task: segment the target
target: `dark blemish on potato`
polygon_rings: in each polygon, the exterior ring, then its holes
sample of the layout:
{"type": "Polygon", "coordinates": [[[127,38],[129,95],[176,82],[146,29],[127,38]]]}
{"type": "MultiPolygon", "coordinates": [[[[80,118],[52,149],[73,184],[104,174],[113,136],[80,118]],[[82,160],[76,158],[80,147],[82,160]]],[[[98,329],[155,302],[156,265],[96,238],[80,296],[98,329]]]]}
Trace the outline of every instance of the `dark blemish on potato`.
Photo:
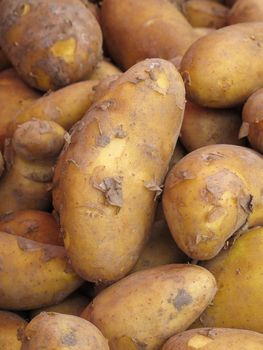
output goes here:
{"type": "Polygon", "coordinates": [[[122,185],[123,177],[118,176],[116,177],[108,177],[103,180],[100,184],[93,184],[94,187],[104,193],[106,199],[110,205],[116,206],[121,208],[123,206],[123,202],[122,185]]]}
{"type": "Polygon", "coordinates": [[[193,301],[193,299],[191,295],[184,289],[179,289],[176,297],[168,299],[168,302],[173,304],[175,308],[179,311],[180,311],[186,306],[192,303],[193,301]]]}
{"type": "Polygon", "coordinates": [[[118,126],[118,127],[114,129],[114,135],[116,138],[120,138],[121,139],[126,137],[127,135],[127,134],[123,129],[123,125],[122,125],[118,126]]]}
{"type": "Polygon", "coordinates": [[[115,102],[112,100],[105,100],[107,101],[103,101],[103,102],[96,105],[95,106],[96,109],[101,109],[103,111],[107,111],[107,110],[115,105],[115,102]]]}
{"type": "Polygon", "coordinates": [[[185,84],[186,85],[191,86],[191,80],[190,75],[188,71],[185,71],[181,73],[183,80],[185,84]]]}
{"type": "Polygon", "coordinates": [[[4,223],[14,220],[15,217],[14,212],[7,212],[9,213],[0,214],[0,222],[4,223]]]}
{"type": "Polygon", "coordinates": [[[223,158],[226,158],[225,155],[222,154],[218,152],[212,153],[213,152],[206,154],[202,154],[201,156],[202,160],[204,160],[206,162],[210,163],[214,161],[219,160],[223,158]]]}
{"type": "Polygon", "coordinates": [[[64,345],[71,347],[75,346],[77,343],[77,339],[75,334],[75,330],[71,330],[68,334],[63,335],[60,339],[61,343],[64,345]]]}
{"type": "Polygon", "coordinates": [[[111,141],[109,136],[108,136],[104,134],[97,136],[96,141],[96,145],[100,147],[106,147],[110,142],[111,141]]]}
{"type": "Polygon", "coordinates": [[[157,182],[153,180],[149,182],[145,182],[144,185],[147,189],[151,191],[156,192],[154,199],[155,201],[159,195],[160,196],[163,190],[163,185],[160,185],[160,186],[156,183],[157,182]]]}

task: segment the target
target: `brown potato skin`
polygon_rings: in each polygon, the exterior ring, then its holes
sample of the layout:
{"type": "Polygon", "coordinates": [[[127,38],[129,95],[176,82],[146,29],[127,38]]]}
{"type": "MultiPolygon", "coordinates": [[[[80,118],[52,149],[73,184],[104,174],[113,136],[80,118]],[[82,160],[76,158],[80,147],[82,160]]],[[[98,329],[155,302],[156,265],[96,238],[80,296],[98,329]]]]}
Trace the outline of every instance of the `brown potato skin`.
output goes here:
{"type": "Polygon", "coordinates": [[[261,0],[238,0],[233,6],[229,12],[228,17],[228,23],[229,25],[238,23],[249,22],[255,22],[262,21],[263,19],[263,4],[261,0]]]}
{"type": "Polygon", "coordinates": [[[25,328],[21,350],[51,349],[62,350],[70,350],[74,347],[74,350],[109,350],[108,342],[97,328],[89,322],[76,316],[62,314],[50,312],[43,312],[32,320],[25,328]]]}
{"type": "Polygon", "coordinates": [[[0,311],[0,349],[3,350],[20,350],[22,345],[20,340],[17,339],[17,334],[18,334],[23,331],[24,328],[26,327],[27,323],[24,319],[14,313],[9,312],[5,311],[0,311]]]}
{"type": "Polygon", "coordinates": [[[157,57],[168,59],[183,55],[188,48],[195,40],[191,26],[177,8],[167,0],[149,0],[145,1],[137,0],[104,0],[102,4],[101,13],[101,24],[106,44],[110,54],[119,67],[125,70],[140,61],[146,58],[157,57]]]}
{"type": "Polygon", "coordinates": [[[242,123],[240,114],[235,110],[204,108],[188,101],[186,105],[183,122],[180,134],[180,140],[188,152],[190,152],[196,149],[212,144],[224,144],[245,145],[245,139],[239,140],[239,130],[242,123]]]}
{"type": "Polygon", "coordinates": [[[0,71],[4,70],[10,67],[11,65],[5,54],[3,52],[1,48],[0,49],[0,71]]]}
{"type": "Polygon", "coordinates": [[[199,266],[174,264],[170,265],[161,266],[134,273],[124,278],[101,292],[84,311],[82,316],[97,326],[109,340],[111,350],[134,349],[143,348],[151,350],[157,350],[171,336],[176,333],[186,329],[190,325],[191,321],[197,318],[200,311],[206,307],[212,300],[216,291],[216,285],[213,276],[199,266]]]}
{"type": "Polygon", "coordinates": [[[263,58],[263,22],[256,22],[252,23],[243,23],[221,28],[199,39],[192,45],[184,56],[181,65],[181,73],[184,79],[188,98],[201,106],[215,108],[228,108],[243,104],[252,93],[263,86],[263,81],[261,72],[262,68],[261,62],[263,58]],[[222,58],[225,59],[222,65],[222,58]],[[253,60],[253,66],[250,65],[253,60]],[[248,70],[250,74],[247,74],[248,70]]]}
{"type": "Polygon", "coordinates": [[[54,180],[53,201],[55,209],[59,212],[61,225],[65,235],[64,243],[75,270],[86,280],[94,282],[109,282],[120,279],[128,273],[135,264],[147,240],[154,217],[156,206],[155,198],[166,173],[180,130],[185,101],[185,94],[182,79],[172,64],[162,59],[150,59],[138,63],[112,83],[107,93],[94,104],[87,114],[75,128],[71,136],[71,143],[63,150],[56,167],[54,180]],[[111,188],[105,192],[101,186],[106,180],[111,188]],[[158,124],[158,135],[155,131],[158,124]]]}
{"type": "Polygon", "coordinates": [[[0,232],[5,232],[12,235],[21,236],[28,239],[38,242],[43,243],[62,246],[64,245],[59,225],[52,214],[46,212],[34,210],[27,210],[23,211],[20,211],[0,216],[0,232]]]}
{"type": "Polygon", "coordinates": [[[162,350],[191,350],[195,349],[210,350],[221,350],[225,349],[234,350],[261,350],[263,346],[263,335],[259,333],[253,332],[246,330],[237,329],[215,328],[199,328],[201,329],[192,330],[181,333],[170,338],[162,348],[162,350]]]}
{"type": "Polygon", "coordinates": [[[171,232],[177,244],[189,257],[199,260],[208,260],[216,256],[224,246],[227,239],[245,227],[251,227],[263,224],[262,210],[263,212],[262,199],[263,181],[260,175],[263,170],[263,157],[258,153],[247,148],[233,145],[210,145],[196,150],[187,155],[173,167],[166,179],[163,197],[163,205],[165,216],[171,232]]]}
{"type": "Polygon", "coordinates": [[[70,84],[84,79],[93,69],[101,57],[102,45],[102,36],[100,28],[97,21],[93,15],[80,0],[75,0],[28,0],[25,4],[24,0],[8,0],[0,3],[0,44],[5,54],[6,54],[21,77],[31,86],[44,91],[54,90],[70,84]]]}

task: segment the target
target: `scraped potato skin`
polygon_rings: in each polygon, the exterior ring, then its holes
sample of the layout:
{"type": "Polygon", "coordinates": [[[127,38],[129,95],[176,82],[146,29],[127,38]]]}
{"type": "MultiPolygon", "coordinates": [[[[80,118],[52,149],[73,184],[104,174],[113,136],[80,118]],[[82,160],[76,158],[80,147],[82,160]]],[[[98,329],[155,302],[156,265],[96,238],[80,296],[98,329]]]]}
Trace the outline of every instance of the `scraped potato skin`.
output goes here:
{"type": "Polygon", "coordinates": [[[82,316],[97,326],[108,339],[111,350],[138,349],[157,350],[170,337],[174,334],[185,330],[191,323],[212,300],[216,292],[216,285],[213,276],[206,270],[194,265],[186,265],[174,264],[157,267],[134,273],[102,291],[83,312],[82,316]]]}
{"type": "Polygon", "coordinates": [[[243,23],[221,28],[199,39],[192,45],[184,56],[181,65],[181,72],[184,79],[188,98],[194,102],[202,106],[216,108],[227,108],[243,104],[250,95],[259,88],[263,86],[262,74],[263,70],[261,62],[263,58],[263,22],[255,23],[243,23]]]}
{"type": "Polygon", "coordinates": [[[180,140],[189,153],[190,152],[196,149],[212,144],[222,144],[245,145],[245,139],[239,139],[239,132],[242,122],[240,114],[235,110],[204,108],[188,101],[186,105],[182,128],[180,134],[180,140]]]}
{"type": "Polygon", "coordinates": [[[101,24],[107,48],[111,56],[118,66],[125,70],[140,61],[146,58],[157,57],[168,59],[183,55],[188,48],[195,40],[191,25],[187,21],[177,8],[167,0],[149,0],[145,1],[137,0],[104,0],[102,4],[101,13],[101,24]]]}
{"type": "Polygon", "coordinates": [[[22,345],[20,340],[17,339],[17,333],[22,332],[24,327],[26,327],[27,323],[24,319],[13,313],[4,311],[0,311],[0,349],[3,350],[20,350],[22,345]]]}
{"type": "Polygon", "coordinates": [[[1,48],[0,49],[0,71],[1,71],[10,67],[10,63],[6,56],[3,52],[1,48]]]}
{"type": "Polygon", "coordinates": [[[127,274],[135,264],[147,240],[154,216],[156,205],[155,197],[166,174],[181,126],[185,102],[185,93],[182,79],[172,64],[162,59],[150,59],[139,63],[126,72],[110,86],[108,91],[93,107],[74,129],[71,138],[71,142],[62,152],[55,170],[53,200],[54,207],[59,212],[61,225],[65,236],[64,243],[75,270],[86,280],[104,282],[118,280],[127,274]]]}
{"type": "Polygon", "coordinates": [[[261,350],[263,347],[263,335],[259,333],[238,329],[233,329],[199,328],[201,329],[192,330],[181,333],[170,338],[162,348],[162,350],[195,350],[199,349],[206,350],[222,350],[226,349],[233,350],[261,350]]]}
{"type": "Polygon", "coordinates": [[[5,54],[6,54],[21,77],[31,86],[44,91],[53,90],[81,80],[91,72],[101,57],[102,48],[102,36],[100,28],[96,19],[80,0],[26,0],[8,0],[0,3],[0,44],[5,54]]]}
{"type": "Polygon", "coordinates": [[[42,243],[54,245],[58,245],[63,246],[63,240],[62,236],[60,232],[60,228],[56,220],[50,213],[41,211],[33,210],[24,210],[0,216],[0,232],[5,232],[14,235],[21,236],[28,239],[42,243]]]}
{"type": "Polygon", "coordinates": [[[233,145],[211,145],[196,150],[186,156],[176,164],[167,176],[164,190],[163,201],[164,212],[171,232],[177,244],[189,257],[199,260],[209,260],[218,254],[225,244],[226,240],[247,224],[250,227],[263,224],[263,218],[262,214],[263,208],[262,201],[263,181],[260,174],[263,170],[263,157],[258,153],[247,148],[233,145]]]}
{"type": "Polygon", "coordinates": [[[263,19],[263,4],[261,0],[238,0],[233,6],[230,11],[228,15],[228,24],[233,24],[245,22],[255,22],[262,21],[263,19]]]}
{"type": "Polygon", "coordinates": [[[99,330],[92,324],[78,317],[70,315],[65,315],[57,313],[47,313],[43,312],[32,320],[27,326],[24,333],[21,350],[34,350],[38,349],[45,350],[53,349],[60,350],[70,350],[74,347],[74,350],[109,350],[108,342],[107,341],[99,330]]]}
{"type": "Polygon", "coordinates": [[[81,285],[82,281],[72,270],[67,257],[65,249],[62,247],[44,244],[32,241],[25,238],[0,232],[0,249],[1,263],[0,278],[1,282],[0,291],[0,308],[12,310],[29,310],[55,304],[63,300],[81,285]]]}

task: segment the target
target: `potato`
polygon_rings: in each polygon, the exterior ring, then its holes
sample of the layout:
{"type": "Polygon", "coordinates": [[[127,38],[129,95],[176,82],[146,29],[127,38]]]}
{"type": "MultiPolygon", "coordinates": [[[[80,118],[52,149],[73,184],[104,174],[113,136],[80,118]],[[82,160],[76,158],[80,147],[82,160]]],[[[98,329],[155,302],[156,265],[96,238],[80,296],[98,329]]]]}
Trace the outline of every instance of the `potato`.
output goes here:
{"type": "Polygon", "coordinates": [[[185,82],[188,98],[193,101],[202,106],[216,108],[227,108],[242,104],[254,91],[263,86],[263,69],[261,63],[261,59],[263,59],[263,22],[256,23],[243,23],[234,25],[219,29],[201,38],[192,45],[184,56],[181,65],[181,72],[185,82]]]}
{"type": "Polygon", "coordinates": [[[134,273],[102,291],[83,312],[82,316],[97,326],[109,340],[111,350],[138,349],[157,350],[169,337],[178,332],[185,330],[191,323],[212,300],[216,292],[216,285],[213,276],[206,270],[194,265],[185,265],[175,264],[157,267],[134,273]]]}
{"type": "Polygon", "coordinates": [[[263,211],[262,201],[263,181],[260,175],[263,170],[263,156],[247,148],[233,145],[210,145],[194,151],[186,156],[173,167],[166,179],[163,197],[164,212],[171,232],[179,248],[183,250],[189,257],[199,260],[208,260],[217,255],[224,246],[227,239],[246,226],[250,227],[263,224],[262,209],[263,211]]]}
{"type": "Polygon", "coordinates": [[[5,232],[10,234],[24,237],[38,242],[43,243],[54,245],[59,245],[63,246],[63,240],[60,232],[60,228],[54,217],[49,213],[41,211],[33,210],[26,210],[24,211],[20,211],[0,216],[0,232],[5,232]]]}
{"type": "Polygon", "coordinates": [[[120,74],[111,75],[101,80],[97,86],[95,88],[95,95],[94,100],[96,101],[102,98],[108,91],[110,87],[113,83],[116,80],[120,77],[122,73],[118,73],[120,74]]]}
{"type": "Polygon", "coordinates": [[[228,17],[228,24],[233,24],[245,22],[252,22],[263,21],[263,4],[261,0],[238,0],[233,6],[229,12],[228,17]]]}
{"type": "Polygon", "coordinates": [[[78,317],[70,315],[65,315],[51,312],[53,313],[42,313],[33,319],[27,326],[24,333],[21,350],[51,349],[62,350],[70,350],[74,347],[74,350],[109,350],[108,342],[97,328],[89,322],[86,321],[78,317]]]}
{"type": "Polygon", "coordinates": [[[136,63],[146,58],[157,57],[168,59],[183,55],[190,45],[196,40],[191,26],[177,8],[167,0],[149,0],[145,1],[137,0],[129,1],[131,0],[104,0],[102,4],[101,13],[101,23],[105,41],[110,54],[114,61],[124,70],[129,68],[136,63]]]}
{"type": "Polygon", "coordinates": [[[5,0],[0,5],[0,45],[21,77],[31,86],[44,91],[57,89],[70,84],[84,79],[93,69],[101,57],[102,45],[102,36],[100,28],[96,19],[80,0],[28,0],[25,4],[25,0],[5,0]]]}
{"type": "Polygon", "coordinates": [[[73,271],[70,265],[64,248],[32,241],[25,238],[0,232],[0,251],[1,263],[0,278],[1,282],[0,291],[0,308],[12,310],[28,310],[56,304],[63,300],[82,284],[82,280],[73,271]]]}
{"type": "Polygon", "coordinates": [[[95,68],[92,73],[89,77],[90,80],[96,80],[100,81],[111,76],[113,76],[122,73],[115,65],[105,59],[101,61],[100,61],[95,68]]]}
{"type": "Polygon", "coordinates": [[[20,350],[21,348],[21,343],[17,338],[17,334],[19,334],[27,324],[27,322],[22,318],[15,314],[10,312],[0,311],[0,349],[3,350],[20,350]]]}
{"type": "Polygon", "coordinates": [[[162,350],[193,350],[197,349],[208,350],[222,350],[226,349],[233,350],[261,350],[263,346],[263,336],[262,334],[245,330],[235,329],[226,329],[206,328],[200,329],[192,330],[181,333],[169,339],[166,343],[162,348],[162,350]]]}
{"type": "Polygon", "coordinates": [[[177,163],[178,163],[180,159],[181,159],[185,156],[187,152],[186,151],[179,141],[178,141],[175,148],[174,152],[170,161],[169,168],[170,169],[177,163]]]}
{"type": "Polygon", "coordinates": [[[54,208],[59,212],[61,225],[65,235],[64,243],[75,270],[85,279],[92,282],[110,282],[121,278],[127,274],[135,264],[146,242],[153,221],[156,204],[155,198],[158,194],[169,164],[181,126],[185,100],[185,93],[182,79],[172,64],[162,59],[150,59],[139,63],[123,74],[111,85],[107,93],[95,103],[87,114],[75,128],[71,136],[71,143],[63,150],[55,171],[53,197],[54,208]]]}
{"type": "Polygon", "coordinates": [[[0,49],[0,71],[1,71],[10,67],[10,63],[6,56],[3,52],[1,48],[0,49]]]}
{"type": "Polygon", "coordinates": [[[227,25],[227,15],[229,11],[227,7],[223,5],[210,0],[189,0],[183,4],[183,12],[190,24],[194,27],[209,27],[218,29],[227,25]]]}
{"type": "Polygon", "coordinates": [[[196,37],[196,39],[198,39],[202,37],[207,35],[215,30],[214,28],[200,27],[196,27],[194,28],[193,29],[194,33],[196,37]]]}
{"type": "Polygon", "coordinates": [[[237,111],[233,110],[221,110],[201,107],[188,101],[186,105],[182,128],[180,135],[180,139],[185,148],[190,152],[201,147],[213,144],[224,144],[245,145],[245,140],[241,140],[238,138],[239,132],[242,122],[241,117],[237,111]]]}
{"type": "Polygon", "coordinates": [[[0,152],[0,178],[4,170],[4,161],[1,151],[0,152]]]}

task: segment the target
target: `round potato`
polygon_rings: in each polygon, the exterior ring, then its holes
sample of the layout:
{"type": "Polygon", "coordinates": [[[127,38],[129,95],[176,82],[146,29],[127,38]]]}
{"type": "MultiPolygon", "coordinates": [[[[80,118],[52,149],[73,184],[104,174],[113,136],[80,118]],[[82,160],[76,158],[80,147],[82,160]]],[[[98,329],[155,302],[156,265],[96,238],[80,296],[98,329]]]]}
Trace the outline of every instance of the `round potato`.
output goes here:
{"type": "Polygon", "coordinates": [[[0,311],[0,349],[3,350],[20,350],[22,344],[20,340],[18,340],[17,335],[21,333],[25,327],[26,327],[27,323],[24,319],[15,314],[10,312],[0,311]]]}
{"type": "Polygon", "coordinates": [[[254,22],[263,21],[263,2],[260,0],[238,0],[233,6],[229,12],[228,17],[228,24],[233,24],[245,22],[254,22]]]}

